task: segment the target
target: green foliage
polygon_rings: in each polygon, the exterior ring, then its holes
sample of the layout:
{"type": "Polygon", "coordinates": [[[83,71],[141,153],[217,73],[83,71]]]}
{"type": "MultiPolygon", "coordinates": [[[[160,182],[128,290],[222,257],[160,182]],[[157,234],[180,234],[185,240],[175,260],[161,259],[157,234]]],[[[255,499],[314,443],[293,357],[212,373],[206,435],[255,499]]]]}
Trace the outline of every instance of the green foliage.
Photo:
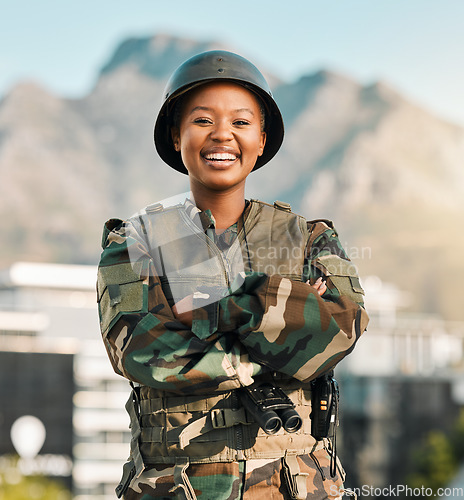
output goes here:
{"type": "Polygon", "coordinates": [[[456,473],[458,465],[452,445],[448,437],[442,431],[433,431],[428,434],[425,442],[421,449],[416,452],[414,459],[416,472],[408,477],[407,484],[413,488],[422,488],[420,487],[430,488],[434,491],[448,483],[456,473]]]}
{"type": "Polygon", "coordinates": [[[449,434],[438,430],[434,430],[428,433],[422,446],[413,453],[412,461],[414,471],[406,477],[406,484],[412,488],[429,488],[436,492],[441,487],[446,487],[448,483],[452,480],[458,469],[459,465],[464,459],[464,409],[462,409],[453,429],[449,434]]]}
{"type": "Polygon", "coordinates": [[[0,500],[72,500],[71,492],[63,485],[59,482],[55,481],[43,476],[23,476],[17,466],[17,460],[3,457],[0,463],[0,500]]]}
{"type": "Polygon", "coordinates": [[[451,440],[456,453],[457,458],[460,462],[464,461],[464,407],[460,413],[455,425],[454,429],[451,435],[451,440]]]}

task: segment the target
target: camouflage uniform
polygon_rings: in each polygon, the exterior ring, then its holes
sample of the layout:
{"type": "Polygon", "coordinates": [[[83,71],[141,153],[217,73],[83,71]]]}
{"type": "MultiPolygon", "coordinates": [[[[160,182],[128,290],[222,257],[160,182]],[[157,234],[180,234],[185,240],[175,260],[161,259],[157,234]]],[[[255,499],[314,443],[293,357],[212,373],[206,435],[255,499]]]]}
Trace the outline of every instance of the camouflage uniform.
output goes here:
{"type": "MultiPolygon", "coordinates": [[[[196,495],[199,500],[258,500],[281,499],[289,500],[293,498],[289,492],[285,469],[282,464],[282,459],[266,460],[264,458],[244,461],[207,464],[191,464],[188,469],[188,474],[191,485],[196,495]]],[[[335,479],[330,476],[329,467],[330,457],[327,451],[323,450],[312,455],[305,455],[297,458],[301,472],[306,475],[307,499],[340,498],[344,490],[342,484],[345,475],[340,467],[335,479]]],[[[148,500],[152,498],[173,498],[173,490],[175,483],[173,466],[159,465],[146,470],[131,486],[124,496],[124,500],[148,500]]]]}
{"type": "MultiPolygon", "coordinates": [[[[142,399],[142,415],[132,415],[133,448],[132,457],[138,467],[123,487],[125,499],[174,498],[230,499],[241,498],[339,498],[344,476],[340,466],[334,479],[329,475],[330,441],[317,441],[305,431],[299,436],[260,436],[257,425],[246,421],[233,422],[234,428],[244,428],[250,439],[235,455],[236,443],[225,451],[221,449],[202,456],[202,448],[214,447],[214,432],[220,433],[221,429],[208,429],[210,412],[189,413],[183,427],[188,428],[191,420],[202,423],[206,438],[201,442],[186,436],[183,445],[178,426],[170,427],[169,415],[164,414],[166,429],[152,423],[160,411],[159,402],[188,407],[180,398],[196,403],[214,395],[227,401],[235,389],[274,374],[299,402],[308,417],[310,408],[307,402],[308,382],[330,369],[351,351],[369,321],[362,305],[362,293],[356,273],[339,242],[336,232],[328,221],[305,222],[306,238],[300,245],[304,250],[299,277],[283,266],[281,275],[259,273],[259,259],[250,258],[249,248],[254,242],[251,232],[244,231],[249,265],[238,284],[230,285],[227,294],[213,303],[193,309],[193,321],[191,329],[176,320],[171,308],[175,299],[167,297],[167,288],[155,263],[143,226],[133,218],[126,221],[112,219],[106,223],[102,243],[103,249],[98,276],[98,300],[103,338],[114,369],[117,373],[142,386],[137,393],[142,399]],[[313,288],[298,280],[315,279],[322,275],[327,277],[327,290],[321,298],[313,288]],[[176,432],[177,444],[170,447],[166,436],[176,432]],[[293,438],[299,444],[292,447],[305,452],[296,456],[291,452],[293,438]],[[193,449],[186,462],[184,450],[193,449]]],[[[226,246],[238,239],[239,224],[234,225],[219,238],[214,237],[214,220],[211,214],[190,209],[189,214],[199,227],[213,238],[217,247],[226,246]]],[[[240,222],[245,225],[253,218],[249,213],[262,205],[250,203],[240,222]]],[[[287,221],[300,223],[302,219],[290,213],[287,221]]]]}

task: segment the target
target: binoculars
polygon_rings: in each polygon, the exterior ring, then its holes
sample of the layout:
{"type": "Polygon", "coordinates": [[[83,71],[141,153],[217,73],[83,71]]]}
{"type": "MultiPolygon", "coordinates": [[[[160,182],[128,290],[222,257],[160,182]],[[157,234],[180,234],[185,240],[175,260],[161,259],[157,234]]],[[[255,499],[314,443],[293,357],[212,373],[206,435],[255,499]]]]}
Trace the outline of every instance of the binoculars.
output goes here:
{"type": "Polygon", "coordinates": [[[246,410],[252,415],[254,419],[267,434],[271,435],[277,433],[283,426],[286,431],[290,433],[298,431],[302,425],[302,419],[295,409],[295,406],[288,396],[279,388],[268,383],[253,387],[242,387],[239,392],[241,401],[246,410]]]}

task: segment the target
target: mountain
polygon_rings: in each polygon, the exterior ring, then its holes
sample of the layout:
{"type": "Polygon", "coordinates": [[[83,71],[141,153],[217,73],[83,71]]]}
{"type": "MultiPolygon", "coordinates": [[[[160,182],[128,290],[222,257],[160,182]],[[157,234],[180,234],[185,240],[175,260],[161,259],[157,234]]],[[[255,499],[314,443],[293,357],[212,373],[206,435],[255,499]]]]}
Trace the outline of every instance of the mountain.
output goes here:
{"type": "MultiPolygon", "coordinates": [[[[460,232],[464,210],[464,129],[434,116],[405,98],[385,82],[363,85],[347,76],[326,69],[289,83],[267,73],[286,124],[286,135],[282,149],[270,164],[249,177],[248,196],[269,201],[280,199],[291,202],[294,209],[309,218],[329,218],[335,221],[345,247],[363,275],[375,274],[411,292],[411,309],[444,314],[447,318],[464,319],[459,297],[464,274],[460,247],[464,238],[460,232]]],[[[98,258],[102,222],[111,216],[126,217],[146,204],[188,190],[188,179],[165,166],[157,156],[153,144],[153,125],[167,77],[178,64],[195,53],[215,48],[226,48],[214,42],[200,42],[163,35],[158,36],[123,41],[103,68],[92,91],[82,99],[70,100],[54,95],[33,82],[26,82],[14,88],[0,103],[0,210],[3,226],[3,244],[0,249],[0,265],[5,266],[16,260],[94,263],[98,258]]]]}
{"type": "Polygon", "coordinates": [[[101,195],[111,171],[98,142],[81,116],[64,100],[52,95],[42,88],[32,83],[25,83],[16,87],[0,104],[0,210],[2,216],[2,243],[0,251],[0,258],[3,265],[18,259],[37,260],[80,261],[84,255],[95,255],[95,244],[82,235],[80,229],[93,224],[94,213],[101,213],[109,203],[101,195]]]}
{"type": "Polygon", "coordinates": [[[132,38],[125,40],[119,45],[110,59],[101,69],[101,76],[113,74],[122,68],[131,68],[138,74],[144,75],[157,80],[167,80],[173,70],[185,60],[200,52],[217,49],[227,49],[225,47],[213,42],[201,42],[189,39],[184,39],[173,37],[165,34],[161,34],[151,38],[132,38]]]}

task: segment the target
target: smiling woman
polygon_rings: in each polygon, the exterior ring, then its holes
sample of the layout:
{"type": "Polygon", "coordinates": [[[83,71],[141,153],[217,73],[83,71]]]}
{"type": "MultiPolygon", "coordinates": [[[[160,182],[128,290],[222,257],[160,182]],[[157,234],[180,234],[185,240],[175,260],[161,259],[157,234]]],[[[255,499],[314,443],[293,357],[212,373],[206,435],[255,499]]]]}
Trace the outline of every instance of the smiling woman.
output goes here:
{"type": "Polygon", "coordinates": [[[330,439],[337,417],[338,393],[331,369],[351,351],[368,324],[359,280],[329,221],[306,221],[283,202],[267,203],[245,199],[245,183],[249,174],[269,162],[279,149],[284,135],[281,114],[262,75],[250,62],[230,52],[212,51],[195,56],[176,69],[165,90],[165,99],[156,121],[154,139],[159,154],[168,165],[190,177],[191,196],[175,206],[154,203],[126,221],[112,219],[105,224],[97,287],[102,334],[114,371],[130,380],[133,390],[126,407],[131,417],[131,454],[116,494],[128,499],[174,498],[211,500],[266,499],[312,499],[341,498],[344,474],[330,439]]]}
{"type": "Polygon", "coordinates": [[[257,158],[263,154],[266,136],[261,124],[261,115],[258,97],[244,87],[232,82],[212,82],[195,89],[189,93],[182,106],[181,119],[178,127],[173,127],[172,132],[174,149],[181,153],[182,160],[189,174],[191,188],[198,206],[205,205],[200,198],[211,196],[211,191],[225,194],[237,189],[237,193],[244,201],[245,180],[256,164],[257,158]]]}

